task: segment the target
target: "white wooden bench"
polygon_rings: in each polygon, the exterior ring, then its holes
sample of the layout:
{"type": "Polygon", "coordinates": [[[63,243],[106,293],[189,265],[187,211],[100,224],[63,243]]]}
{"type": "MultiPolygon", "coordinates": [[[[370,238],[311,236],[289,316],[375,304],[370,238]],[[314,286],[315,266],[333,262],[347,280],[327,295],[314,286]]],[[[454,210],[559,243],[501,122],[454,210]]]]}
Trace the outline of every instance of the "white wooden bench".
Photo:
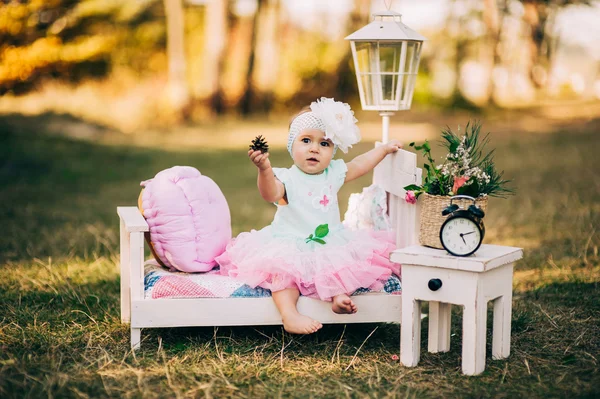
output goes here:
{"type": "MultiPolygon", "coordinates": [[[[142,328],[151,328],[195,326],[234,326],[279,325],[283,322],[271,298],[193,298],[171,299],[146,299],[144,289],[144,233],[149,230],[147,223],[136,206],[117,207],[120,220],[121,322],[130,324],[131,334],[131,346],[134,350],[140,347],[142,328]]],[[[418,239],[418,206],[406,203],[404,187],[410,184],[421,184],[421,169],[417,168],[416,155],[407,151],[401,150],[396,153],[388,156],[375,168],[373,181],[388,193],[388,211],[392,225],[395,229],[397,247],[401,248],[416,244],[418,239]]],[[[334,323],[358,323],[387,322],[400,323],[402,316],[402,296],[379,293],[371,293],[353,297],[359,312],[350,315],[333,313],[329,303],[301,296],[298,303],[299,311],[325,324],[334,323]]]]}

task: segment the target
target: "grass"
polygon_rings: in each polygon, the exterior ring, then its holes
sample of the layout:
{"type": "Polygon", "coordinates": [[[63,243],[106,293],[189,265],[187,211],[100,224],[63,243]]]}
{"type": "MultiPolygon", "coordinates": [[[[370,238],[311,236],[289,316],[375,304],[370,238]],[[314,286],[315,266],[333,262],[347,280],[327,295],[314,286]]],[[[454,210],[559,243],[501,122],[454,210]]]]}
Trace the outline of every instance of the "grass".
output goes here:
{"type": "MultiPolygon", "coordinates": [[[[484,374],[467,378],[460,373],[460,311],[455,309],[451,352],[440,354],[422,353],[418,368],[404,368],[393,356],[399,353],[399,326],[383,324],[326,326],[313,336],[291,336],[278,327],[152,329],[143,331],[142,350],[134,355],[129,349],[129,327],[120,324],[119,299],[117,205],[135,204],[140,182],[173,165],[192,165],[218,182],[230,205],[234,234],[270,223],[274,210],[260,199],[255,186],[255,171],[245,158],[245,141],[230,150],[191,146],[179,151],[148,143],[144,146],[133,145],[139,138],[119,137],[119,145],[114,145],[102,134],[82,141],[47,133],[44,117],[1,116],[0,120],[0,268],[0,398],[57,397],[303,397],[599,397],[600,389],[598,358],[600,351],[600,259],[598,255],[600,216],[600,136],[592,123],[574,133],[566,130],[531,135],[520,131],[492,135],[492,145],[497,148],[497,164],[513,182],[518,194],[505,200],[492,199],[486,221],[486,242],[525,247],[525,258],[517,264],[514,286],[511,357],[500,361],[491,360],[491,338],[488,331],[488,360],[484,374]]],[[[343,188],[340,203],[344,204],[349,194],[369,184],[369,175],[343,188]]],[[[277,145],[272,154],[274,165],[289,165],[287,152],[277,145]]],[[[354,155],[373,146],[370,142],[357,146],[354,155]]],[[[434,147],[434,155],[441,156],[441,149],[434,147]]]]}

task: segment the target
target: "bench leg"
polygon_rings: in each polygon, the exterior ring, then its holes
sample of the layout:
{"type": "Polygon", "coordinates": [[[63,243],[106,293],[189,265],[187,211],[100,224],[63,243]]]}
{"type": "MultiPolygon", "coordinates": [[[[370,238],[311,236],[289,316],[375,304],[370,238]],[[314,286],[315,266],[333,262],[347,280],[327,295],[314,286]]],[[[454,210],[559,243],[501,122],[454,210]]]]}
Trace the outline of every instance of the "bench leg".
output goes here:
{"type": "Polygon", "coordinates": [[[494,300],[493,305],[493,329],[492,352],[493,359],[500,359],[507,358],[510,353],[511,329],[512,297],[512,292],[508,292],[507,294],[494,300]]]}
{"type": "Polygon", "coordinates": [[[406,366],[411,367],[416,366],[418,363],[420,358],[421,324],[421,301],[415,300],[404,296],[403,301],[401,332],[401,363],[406,366]],[[407,301],[407,307],[403,302],[407,301]]]}
{"type": "Polygon", "coordinates": [[[484,371],[485,367],[486,355],[485,351],[486,347],[486,327],[487,305],[486,301],[482,298],[476,302],[464,307],[463,318],[462,366],[462,370],[465,375],[477,375],[484,371]]]}
{"type": "Polygon", "coordinates": [[[428,347],[428,351],[432,353],[443,352],[448,352],[450,349],[450,337],[451,315],[451,304],[433,301],[429,301],[429,324],[428,347]]]}
{"type": "Polygon", "coordinates": [[[131,318],[131,310],[130,281],[130,235],[126,228],[125,224],[122,219],[120,222],[120,295],[121,317],[121,323],[129,323],[131,318]]]}
{"type": "Polygon", "coordinates": [[[129,330],[131,330],[131,346],[132,350],[136,351],[140,349],[141,337],[141,328],[133,328],[133,327],[129,330]]]}

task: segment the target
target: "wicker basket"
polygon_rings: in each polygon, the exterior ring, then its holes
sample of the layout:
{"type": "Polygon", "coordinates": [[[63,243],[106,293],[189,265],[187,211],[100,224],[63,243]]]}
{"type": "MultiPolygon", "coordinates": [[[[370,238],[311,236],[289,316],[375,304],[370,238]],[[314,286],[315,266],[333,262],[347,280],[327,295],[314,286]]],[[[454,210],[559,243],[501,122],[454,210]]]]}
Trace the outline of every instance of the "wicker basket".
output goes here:
{"type": "MultiPolygon", "coordinates": [[[[422,198],[420,214],[420,225],[419,240],[420,244],[426,246],[434,248],[443,249],[439,237],[441,226],[448,216],[443,216],[442,212],[450,203],[450,196],[436,196],[423,193],[420,197],[422,198]]],[[[476,205],[480,207],[484,212],[487,212],[488,196],[476,198],[476,205]]],[[[456,204],[461,208],[466,208],[473,202],[466,199],[457,199],[452,202],[456,204]]]]}

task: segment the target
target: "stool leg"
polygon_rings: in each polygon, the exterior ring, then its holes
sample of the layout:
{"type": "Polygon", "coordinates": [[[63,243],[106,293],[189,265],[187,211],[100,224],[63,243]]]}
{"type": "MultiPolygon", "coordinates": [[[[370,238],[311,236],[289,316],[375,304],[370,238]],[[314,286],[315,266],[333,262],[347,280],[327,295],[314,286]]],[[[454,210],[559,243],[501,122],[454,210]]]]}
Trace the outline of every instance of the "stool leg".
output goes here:
{"type": "Polygon", "coordinates": [[[403,365],[410,367],[416,366],[418,364],[420,357],[421,320],[421,305],[420,301],[404,297],[403,300],[403,304],[401,330],[401,361],[403,365]],[[404,301],[408,301],[405,305],[404,301]]]}
{"type": "Polygon", "coordinates": [[[507,358],[510,353],[511,329],[512,297],[512,291],[509,291],[507,294],[494,300],[493,338],[492,343],[492,355],[493,359],[500,359],[507,358]]]}
{"type": "Polygon", "coordinates": [[[431,301],[429,303],[429,324],[428,347],[428,351],[432,353],[442,352],[446,352],[450,350],[450,337],[451,315],[451,304],[431,301]]]}
{"type": "Polygon", "coordinates": [[[465,375],[477,375],[484,371],[485,365],[486,325],[487,305],[485,300],[481,299],[470,305],[465,305],[463,315],[463,332],[462,355],[462,370],[465,375]]]}

